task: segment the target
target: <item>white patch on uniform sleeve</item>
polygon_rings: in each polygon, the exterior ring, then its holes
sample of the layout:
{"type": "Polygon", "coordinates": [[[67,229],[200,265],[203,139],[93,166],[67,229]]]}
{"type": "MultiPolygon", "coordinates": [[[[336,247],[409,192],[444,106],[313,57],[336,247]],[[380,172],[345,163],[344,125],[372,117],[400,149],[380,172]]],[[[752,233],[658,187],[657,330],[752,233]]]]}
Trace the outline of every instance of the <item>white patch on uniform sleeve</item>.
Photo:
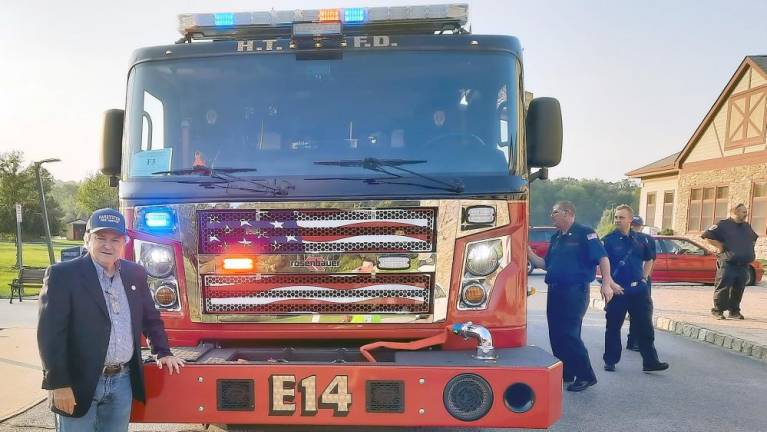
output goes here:
{"type": "Polygon", "coordinates": [[[586,235],[588,241],[589,240],[594,240],[598,238],[597,234],[595,233],[591,233],[586,235]]]}
{"type": "Polygon", "coordinates": [[[708,231],[712,231],[717,229],[718,227],[718,225],[716,224],[713,225],[708,228],[708,231]]]}

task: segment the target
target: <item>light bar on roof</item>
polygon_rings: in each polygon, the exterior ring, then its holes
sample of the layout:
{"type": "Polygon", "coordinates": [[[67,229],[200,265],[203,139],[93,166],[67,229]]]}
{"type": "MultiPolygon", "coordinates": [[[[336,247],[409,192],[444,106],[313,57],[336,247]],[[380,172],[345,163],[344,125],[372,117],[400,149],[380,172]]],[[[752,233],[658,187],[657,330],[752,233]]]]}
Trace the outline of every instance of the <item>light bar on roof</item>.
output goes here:
{"type": "Polygon", "coordinates": [[[319,22],[339,22],[341,21],[339,9],[323,9],[319,11],[319,22]]]}
{"type": "Polygon", "coordinates": [[[367,18],[367,8],[346,8],[342,11],[344,12],[343,19],[344,23],[350,23],[348,24],[357,23],[364,23],[367,18]]]}
{"type": "Polygon", "coordinates": [[[388,34],[404,33],[417,34],[429,34],[449,28],[457,30],[462,29],[468,19],[468,4],[446,4],[441,5],[384,7],[297,10],[250,12],[185,14],[179,15],[179,32],[189,39],[233,39],[246,37],[283,36],[292,36],[293,24],[304,23],[340,23],[344,34],[367,34],[371,31],[385,29],[388,34]]]}
{"type": "Polygon", "coordinates": [[[215,13],[214,16],[214,23],[217,27],[224,26],[230,26],[234,25],[234,14],[230,13],[215,13]]]}

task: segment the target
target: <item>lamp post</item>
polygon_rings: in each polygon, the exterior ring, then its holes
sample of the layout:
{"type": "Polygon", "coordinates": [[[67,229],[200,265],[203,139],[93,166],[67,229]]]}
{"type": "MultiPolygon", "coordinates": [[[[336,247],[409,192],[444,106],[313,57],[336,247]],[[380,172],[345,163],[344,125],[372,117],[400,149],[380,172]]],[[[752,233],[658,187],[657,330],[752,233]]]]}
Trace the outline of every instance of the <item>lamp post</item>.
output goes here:
{"type": "Polygon", "coordinates": [[[45,230],[48,251],[50,264],[55,264],[55,258],[51,238],[47,211],[42,180],[40,173],[40,169],[42,164],[50,162],[57,162],[61,159],[54,158],[50,158],[34,162],[34,166],[37,179],[41,206],[43,213],[43,223],[45,230]]]}

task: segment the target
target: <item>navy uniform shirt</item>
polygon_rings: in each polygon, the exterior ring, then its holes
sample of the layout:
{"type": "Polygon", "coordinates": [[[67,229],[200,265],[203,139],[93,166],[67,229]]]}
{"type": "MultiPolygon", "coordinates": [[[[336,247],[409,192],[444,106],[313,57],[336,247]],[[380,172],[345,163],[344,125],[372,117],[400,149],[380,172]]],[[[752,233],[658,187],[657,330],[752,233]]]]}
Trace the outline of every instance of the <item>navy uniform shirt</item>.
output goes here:
{"type": "Polygon", "coordinates": [[[758,236],[747,222],[737,223],[730,218],[719,221],[719,223],[710,227],[702,234],[702,238],[716,240],[723,244],[723,252],[719,257],[727,262],[742,265],[752,262],[755,258],[754,246],[758,236]]]}
{"type": "Polygon", "coordinates": [[[558,230],[551,238],[549,249],[544,259],[547,272],[545,278],[546,284],[574,284],[589,283],[594,280],[598,263],[601,258],[606,256],[605,249],[593,229],[574,223],[567,232],[563,233],[558,230]]]}
{"type": "Polygon", "coordinates": [[[655,257],[649,242],[644,238],[644,234],[629,230],[628,234],[624,234],[620,231],[616,229],[603,238],[604,246],[609,259],[613,278],[619,285],[625,289],[636,288],[640,282],[643,276],[643,267],[644,261],[653,260],[655,257]]]}
{"type": "Polygon", "coordinates": [[[646,243],[649,248],[651,257],[650,260],[656,260],[656,248],[655,239],[650,235],[640,232],[634,232],[638,239],[643,242],[646,243]]]}

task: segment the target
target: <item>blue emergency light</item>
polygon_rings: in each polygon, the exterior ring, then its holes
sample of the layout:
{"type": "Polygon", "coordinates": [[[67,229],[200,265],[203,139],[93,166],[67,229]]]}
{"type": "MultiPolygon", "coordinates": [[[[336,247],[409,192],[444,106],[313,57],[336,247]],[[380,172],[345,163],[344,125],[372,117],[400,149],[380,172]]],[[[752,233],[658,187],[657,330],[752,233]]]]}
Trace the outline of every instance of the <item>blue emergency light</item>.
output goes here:
{"type": "Polygon", "coordinates": [[[214,22],[215,26],[234,26],[234,13],[214,13],[214,22]]]}
{"type": "Polygon", "coordinates": [[[366,20],[366,8],[345,8],[344,11],[344,22],[353,24],[358,23],[364,23],[366,20]]]}
{"type": "Polygon", "coordinates": [[[141,221],[143,226],[149,231],[162,232],[172,232],[175,228],[175,213],[172,209],[165,207],[152,207],[154,208],[144,210],[141,214],[141,221]]]}

